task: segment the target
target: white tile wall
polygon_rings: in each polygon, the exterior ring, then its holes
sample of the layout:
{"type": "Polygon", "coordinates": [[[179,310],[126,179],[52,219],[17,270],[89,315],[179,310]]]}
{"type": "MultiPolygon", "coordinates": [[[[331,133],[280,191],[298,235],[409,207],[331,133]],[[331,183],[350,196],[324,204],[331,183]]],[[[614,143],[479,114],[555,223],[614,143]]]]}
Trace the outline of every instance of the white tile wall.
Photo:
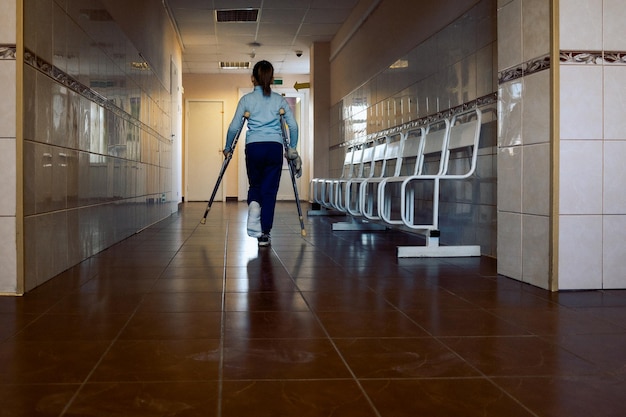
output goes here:
{"type": "Polygon", "coordinates": [[[626,25],[623,23],[626,22],[626,8],[623,0],[603,0],[603,34],[604,50],[611,51],[626,51],[626,25]]]}
{"type": "Polygon", "coordinates": [[[574,289],[602,289],[602,271],[603,257],[602,253],[603,243],[603,236],[602,216],[598,215],[585,216],[577,215],[561,215],[559,221],[559,289],[563,290],[574,289]]]}
{"type": "MultiPolygon", "coordinates": [[[[26,290],[32,289],[66,269],[175,211],[176,205],[172,198],[171,169],[171,146],[166,138],[170,137],[169,94],[153,72],[133,73],[129,62],[118,62],[121,56],[132,61],[137,53],[115,22],[94,22],[81,18],[79,5],[49,0],[25,0],[25,46],[41,58],[106,98],[106,102],[71,90],[62,76],[53,78],[44,70],[25,65],[24,169],[25,281],[26,290]],[[99,46],[105,41],[110,47],[105,53],[99,46]],[[170,198],[163,204],[159,203],[162,193],[170,198]],[[103,82],[113,79],[115,83],[103,82]]],[[[104,7],[96,0],[92,0],[90,7],[104,7]]],[[[149,49],[159,50],[160,45],[151,45],[149,49]]],[[[0,153],[5,148],[0,139],[0,153]]]]}
{"type": "MultiPolygon", "coordinates": [[[[626,140],[626,101],[626,65],[613,64],[604,66],[604,83],[603,88],[604,104],[603,108],[604,118],[604,139],[609,140],[613,139],[626,140]]],[[[621,25],[626,26],[623,21],[621,25]]],[[[621,50],[626,51],[626,47],[621,50]]]]}
{"type": "Polygon", "coordinates": [[[571,50],[580,51],[593,50],[598,51],[602,49],[602,20],[603,0],[568,0],[559,2],[559,16],[560,50],[571,50]]]}
{"type": "Polygon", "coordinates": [[[560,214],[602,214],[603,152],[603,141],[581,141],[561,140],[560,147],[560,173],[559,198],[560,214]]]}
{"type": "MultiPolygon", "coordinates": [[[[604,143],[603,168],[603,214],[612,215],[626,215],[626,209],[626,141],[607,141],[604,143]]],[[[620,244],[626,247],[625,240],[620,244]]]]}
{"type": "Polygon", "coordinates": [[[607,288],[622,289],[626,288],[626,262],[623,261],[626,259],[626,245],[623,243],[626,242],[626,215],[617,215],[613,216],[603,216],[603,263],[602,267],[603,275],[603,288],[607,288]]]}
{"type": "MultiPolygon", "coordinates": [[[[510,256],[520,256],[517,260],[507,259],[506,264],[519,266],[520,272],[515,278],[543,288],[549,288],[549,246],[551,186],[551,151],[550,70],[527,73],[527,62],[540,59],[550,52],[550,38],[549,1],[541,0],[499,1],[498,28],[498,70],[517,68],[518,72],[503,72],[513,78],[499,84],[498,143],[498,220],[510,220],[514,214],[519,220],[520,249],[517,248],[517,240],[510,241],[498,231],[498,254],[504,253],[510,256]]],[[[498,272],[507,275],[508,266],[502,265],[498,258],[498,272]]],[[[504,225],[498,222],[498,229],[504,225]]]]}
{"type": "MultiPolygon", "coordinates": [[[[624,116],[626,109],[626,65],[599,60],[591,64],[571,63],[560,64],[561,86],[560,196],[559,241],[559,289],[574,289],[626,288],[626,273],[623,260],[626,254],[623,248],[626,237],[626,192],[626,170],[623,165],[626,158],[626,123],[624,116]]],[[[572,51],[615,52],[623,54],[626,49],[626,29],[623,22],[626,17],[626,3],[620,0],[572,0],[560,3],[561,49],[572,51]]]]}
{"type": "Polygon", "coordinates": [[[601,139],[603,132],[602,100],[603,78],[602,66],[597,65],[560,65],[560,133],[562,139],[601,139]]]}

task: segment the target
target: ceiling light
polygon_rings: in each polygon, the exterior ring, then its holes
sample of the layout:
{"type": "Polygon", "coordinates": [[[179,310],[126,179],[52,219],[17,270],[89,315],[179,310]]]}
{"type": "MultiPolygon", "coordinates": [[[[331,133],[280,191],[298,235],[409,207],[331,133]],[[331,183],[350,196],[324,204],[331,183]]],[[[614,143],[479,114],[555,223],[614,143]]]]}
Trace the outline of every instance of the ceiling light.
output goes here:
{"type": "Polygon", "coordinates": [[[404,59],[399,59],[393,64],[388,68],[394,69],[407,68],[409,67],[409,63],[408,60],[404,59]]]}

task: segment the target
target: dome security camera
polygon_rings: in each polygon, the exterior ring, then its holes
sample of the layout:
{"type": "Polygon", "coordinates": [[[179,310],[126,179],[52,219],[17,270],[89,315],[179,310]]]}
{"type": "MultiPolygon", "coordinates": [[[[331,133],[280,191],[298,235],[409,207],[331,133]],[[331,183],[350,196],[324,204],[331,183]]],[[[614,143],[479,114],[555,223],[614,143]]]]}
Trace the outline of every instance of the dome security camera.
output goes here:
{"type": "Polygon", "coordinates": [[[297,57],[301,57],[303,53],[303,51],[301,50],[296,50],[295,53],[297,57]]]}

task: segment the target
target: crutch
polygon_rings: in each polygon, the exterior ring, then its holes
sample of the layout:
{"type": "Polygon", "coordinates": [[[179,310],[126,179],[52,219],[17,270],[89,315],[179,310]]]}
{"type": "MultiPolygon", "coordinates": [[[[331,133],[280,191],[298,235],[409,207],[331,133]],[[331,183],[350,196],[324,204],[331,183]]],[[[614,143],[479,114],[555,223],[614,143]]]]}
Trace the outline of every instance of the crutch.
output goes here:
{"type": "Polygon", "coordinates": [[[224,160],[216,183],[206,209],[200,223],[205,224],[208,213],[210,210],[214,199],[226,170],[232,158],[237,142],[242,131],[245,123],[250,116],[250,112],[245,112],[242,118],[241,124],[235,135],[230,151],[224,160]]]}
{"type": "Polygon", "coordinates": [[[282,107],[279,112],[280,116],[281,131],[282,133],[285,156],[287,160],[292,183],[297,207],[301,230],[301,235],[306,237],[306,231],[304,225],[302,211],[296,182],[294,161],[288,159],[287,154],[289,148],[289,144],[288,137],[286,129],[286,123],[284,119],[285,111],[282,107]]]}

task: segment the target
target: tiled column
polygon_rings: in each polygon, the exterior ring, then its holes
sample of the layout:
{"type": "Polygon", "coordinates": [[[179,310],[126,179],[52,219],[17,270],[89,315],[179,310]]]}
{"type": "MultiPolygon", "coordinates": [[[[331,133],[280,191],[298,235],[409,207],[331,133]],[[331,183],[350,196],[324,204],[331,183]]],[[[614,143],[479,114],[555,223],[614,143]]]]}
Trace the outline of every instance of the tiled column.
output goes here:
{"type": "Polygon", "coordinates": [[[622,0],[498,0],[499,131],[498,184],[498,272],[515,279],[553,290],[626,288],[626,244],[626,117],[626,27],[623,23],[626,5],[622,0]],[[560,59],[550,59],[551,38],[555,40],[552,56],[560,59]],[[549,21],[550,9],[554,12],[553,25],[549,21]]]}
{"type": "Polygon", "coordinates": [[[16,61],[15,57],[16,45],[16,0],[0,0],[0,83],[2,87],[0,95],[0,294],[14,294],[18,292],[17,275],[16,216],[16,72],[16,61]]]}
{"type": "Polygon", "coordinates": [[[551,184],[550,109],[550,0],[498,0],[498,69],[499,73],[498,156],[498,273],[546,289],[551,288],[550,263],[551,184]]]}
{"type": "Polygon", "coordinates": [[[560,143],[559,230],[558,277],[559,289],[593,289],[626,288],[626,244],[626,159],[626,59],[626,27],[623,20],[626,15],[626,3],[621,0],[578,0],[559,2],[559,47],[561,52],[560,73],[560,143]]]}

